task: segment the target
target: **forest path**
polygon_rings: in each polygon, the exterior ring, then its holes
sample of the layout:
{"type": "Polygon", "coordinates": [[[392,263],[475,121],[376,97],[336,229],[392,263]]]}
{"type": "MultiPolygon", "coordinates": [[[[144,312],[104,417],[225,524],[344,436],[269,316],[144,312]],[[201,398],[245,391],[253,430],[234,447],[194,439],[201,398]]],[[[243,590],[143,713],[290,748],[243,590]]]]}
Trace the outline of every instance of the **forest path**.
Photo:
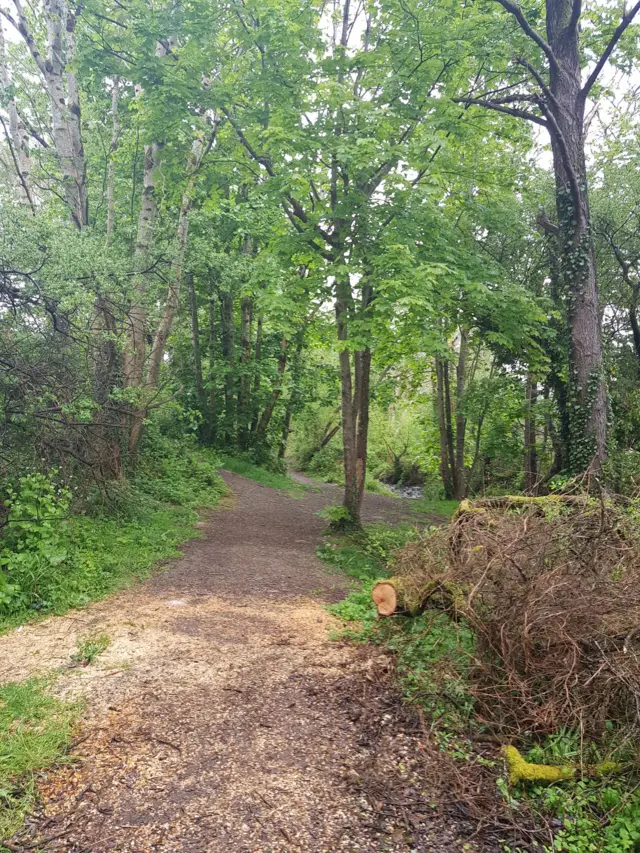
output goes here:
{"type": "MultiPolygon", "coordinates": [[[[67,616],[50,618],[0,638],[0,682],[63,668],[56,687],[62,695],[86,699],[80,739],[72,753],[78,760],[49,774],[41,786],[42,808],[13,843],[13,849],[34,849],[36,839],[47,839],[38,849],[79,853],[122,851],[169,853],[318,853],[322,851],[446,853],[463,849],[454,828],[433,820],[427,794],[411,770],[418,743],[405,713],[371,673],[386,662],[329,639],[327,628],[331,620],[321,604],[344,597],[348,581],[326,571],[314,552],[325,524],[316,511],[336,499],[336,490],[325,486],[296,499],[233,474],[224,473],[232,494],[204,525],[206,538],[186,544],[183,557],[148,581],[67,616]],[[69,668],[69,658],[79,637],[107,632],[112,644],[91,666],[69,668]],[[409,804],[401,809],[385,802],[385,785],[393,779],[409,804]]],[[[367,494],[364,518],[400,517],[407,512],[399,499],[367,494]]]]}

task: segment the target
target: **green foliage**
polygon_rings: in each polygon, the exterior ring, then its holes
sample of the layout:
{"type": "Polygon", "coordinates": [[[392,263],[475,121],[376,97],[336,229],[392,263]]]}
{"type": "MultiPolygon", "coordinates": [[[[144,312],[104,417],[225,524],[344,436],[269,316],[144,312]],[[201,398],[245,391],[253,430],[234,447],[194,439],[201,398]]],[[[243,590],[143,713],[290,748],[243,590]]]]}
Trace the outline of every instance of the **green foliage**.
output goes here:
{"type": "Polygon", "coordinates": [[[70,492],[55,483],[56,471],[47,475],[35,473],[20,477],[15,487],[8,486],[5,504],[8,510],[8,529],[3,539],[0,560],[2,571],[0,578],[0,612],[6,612],[31,606],[35,609],[47,608],[49,604],[49,591],[62,567],[69,557],[68,544],[65,540],[63,533],[71,496],[70,492]]]}
{"type": "Polygon", "coordinates": [[[103,634],[88,637],[77,641],[77,651],[70,656],[72,660],[85,666],[91,663],[101,654],[107,649],[111,641],[109,635],[103,634]]]}
{"type": "Polygon", "coordinates": [[[331,505],[325,507],[317,513],[322,518],[329,523],[331,529],[339,530],[343,526],[347,526],[353,521],[348,509],[342,505],[331,505]]]}
{"type": "Polygon", "coordinates": [[[61,760],[71,742],[73,726],[78,708],[51,697],[46,691],[47,683],[42,680],[31,680],[19,683],[11,683],[0,686],[0,838],[7,839],[20,827],[25,817],[33,806],[35,794],[34,790],[37,775],[57,761],[61,760]]]}
{"type": "Polygon", "coordinates": [[[21,479],[11,491],[10,522],[15,509],[16,528],[10,523],[8,533],[3,540],[2,561],[5,579],[4,594],[0,602],[0,629],[6,629],[40,613],[53,612],[59,613],[101,597],[122,586],[147,576],[159,561],[179,554],[178,545],[195,535],[196,508],[214,506],[225,491],[224,483],[217,473],[218,459],[211,451],[186,447],[166,439],[154,443],[154,451],[140,460],[140,474],[131,484],[111,485],[107,494],[97,493],[83,514],[70,512],[68,491],[55,483],[55,478],[34,474],[21,479]],[[17,515],[17,510],[40,515],[17,515]]]}

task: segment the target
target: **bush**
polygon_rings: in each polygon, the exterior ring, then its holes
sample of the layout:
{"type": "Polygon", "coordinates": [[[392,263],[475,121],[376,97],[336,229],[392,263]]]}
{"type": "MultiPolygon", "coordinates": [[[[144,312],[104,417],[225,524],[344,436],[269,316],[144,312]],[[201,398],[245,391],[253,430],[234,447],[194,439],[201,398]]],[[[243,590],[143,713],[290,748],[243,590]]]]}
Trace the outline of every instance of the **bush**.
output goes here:
{"type": "Polygon", "coordinates": [[[57,472],[27,474],[5,490],[6,514],[0,554],[0,627],[8,627],[37,613],[60,612],[102,596],[138,577],[145,577],[158,561],[177,554],[176,545],[194,535],[195,508],[215,505],[226,489],[217,472],[218,459],[212,452],[162,438],[146,449],[140,460],[137,476],[129,483],[112,483],[94,494],[84,505],[73,506],[70,490],[60,484],[57,472]]]}

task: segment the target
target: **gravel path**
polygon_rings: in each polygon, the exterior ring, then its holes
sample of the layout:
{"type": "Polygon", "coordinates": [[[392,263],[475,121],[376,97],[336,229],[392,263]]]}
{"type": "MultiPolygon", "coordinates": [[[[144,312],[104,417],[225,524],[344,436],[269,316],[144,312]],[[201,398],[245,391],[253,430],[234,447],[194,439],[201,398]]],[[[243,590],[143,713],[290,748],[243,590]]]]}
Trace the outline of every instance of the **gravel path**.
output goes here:
{"type": "MultiPolygon", "coordinates": [[[[61,695],[86,699],[80,738],[73,752],[76,761],[49,774],[41,786],[42,809],[29,820],[24,834],[12,841],[14,849],[38,849],[79,853],[122,851],[169,853],[337,853],[450,853],[479,848],[464,845],[459,833],[469,829],[435,817],[414,720],[382,682],[390,664],[384,656],[330,640],[331,621],[322,604],[342,598],[348,588],[344,577],[328,573],[314,554],[325,524],[316,512],[340,493],[328,486],[296,499],[232,474],[224,474],[232,494],[204,525],[205,538],[187,544],[182,558],[145,583],[64,617],[55,617],[0,638],[0,682],[68,666],[77,638],[105,631],[111,638],[109,649],[89,667],[64,670],[57,683],[61,695]]],[[[401,500],[367,494],[364,518],[397,520],[411,514],[401,500]]]]}

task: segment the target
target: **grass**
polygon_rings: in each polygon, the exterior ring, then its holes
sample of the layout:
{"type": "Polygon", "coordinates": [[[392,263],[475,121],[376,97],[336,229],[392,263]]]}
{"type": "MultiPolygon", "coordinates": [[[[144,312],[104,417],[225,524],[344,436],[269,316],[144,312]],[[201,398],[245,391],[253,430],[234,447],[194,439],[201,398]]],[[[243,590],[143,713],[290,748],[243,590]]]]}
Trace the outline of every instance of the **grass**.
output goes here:
{"type": "MultiPolygon", "coordinates": [[[[10,683],[0,687],[0,839],[10,838],[21,826],[25,817],[34,805],[36,781],[40,773],[62,759],[71,743],[74,724],[79,710],[77,705],[61,702],[46,693],[47,682],[41,678],[18,683],[10,683]]],[[[3,847],[0,840],[0,850],[8,849],[3,847]]]]}
{"type": "Polygon", "coordinates": [[[221,459],[222,468],[271,488],[286,491],[290,496],[298,498],[303,496],[306,490],[302,484],[297,483],[285,474],[271,471],[238,457],[223,455],[221,459]]]}
{"type": "Polygon", "coordinates": [[[456,500],[435,500],[427,498],[410,499],[409,505],[412,511],[422,514],[435,514],[443,516],[450,519],[457,510],[460,502],[456,500]]]}

